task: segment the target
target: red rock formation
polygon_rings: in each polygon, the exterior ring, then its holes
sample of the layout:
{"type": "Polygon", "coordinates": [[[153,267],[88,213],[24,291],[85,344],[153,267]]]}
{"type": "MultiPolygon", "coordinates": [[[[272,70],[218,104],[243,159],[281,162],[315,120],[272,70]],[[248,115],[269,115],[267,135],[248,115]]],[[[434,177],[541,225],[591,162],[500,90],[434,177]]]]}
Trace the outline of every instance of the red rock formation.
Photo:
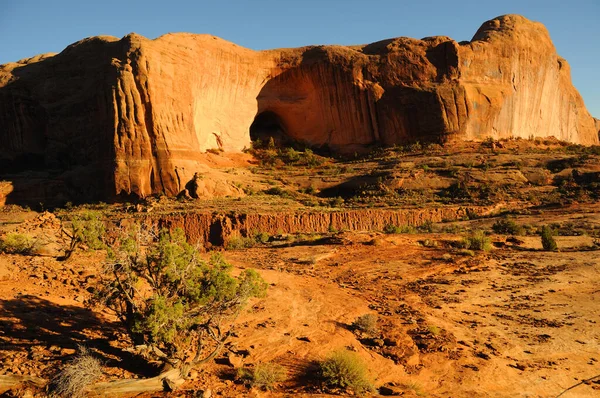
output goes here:
{"type": "Polygon", "coordinates": [[[197,243],[220,246],[227,243],[232,236],[251,236],[258,232],[264,232],[271,235],[293,233],[325,233],[333,229],[338,230],[361,231],[383,230],[388,225],[403,225],[420,226],[428,222],[434,223],[452,220],[459,220],[470,214],[475,214],[480,216],[492,214],[497,210],[495,206],[486,207],[474,206],[469,208],[460,206],[446,206],[434,209],[366,210],[332,211],[277,213],[270,212],[264,213],[241,214],[237,213],[217,214],[210,212],[187,212],[164,215],[150,215],[145,218],[144,222],[155,227],[173,229],[178,227],[184,230],[189,241],[197,243]]]}
{"type": "Polygon", "coordinates": [[[151,41],[133,33],[120,40],[112,37],[94,37],[77,42],[56,55],[46,55],[0,66],[0,165],[4,171],[43,170],[47,178],[62,182],[71,197],[82,199],[107,199],[119,194],[142,196],[163,192],[173,196],[181,191],[199,168],[198,154],[214,147],[236,152],[249,145],[251,136],[280,132],[294,139],[344,150],[376,143],[391,144],[422,140],[549,136],[580,144],[598,144],[597,128],[570,80],[568,64],[558,56],[544,26],[511,14],[486,22],[469,43],[458,43],[447,37],[391,39],[363,46],[320,46],[256,52],[208,35],[170,34],[151,41]]]}

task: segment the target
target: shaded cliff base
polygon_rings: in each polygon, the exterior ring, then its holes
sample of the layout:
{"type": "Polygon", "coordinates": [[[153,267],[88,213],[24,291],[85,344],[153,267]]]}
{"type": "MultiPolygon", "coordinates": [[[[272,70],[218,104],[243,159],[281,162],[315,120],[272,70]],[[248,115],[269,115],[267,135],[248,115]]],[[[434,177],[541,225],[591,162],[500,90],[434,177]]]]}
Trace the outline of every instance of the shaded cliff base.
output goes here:
{"type": "MultiPolygon", "coordinates": [[[[494,232],[493,225],[504,217],[493,216],[455,222],[436,222],[411,233],[385,233],[373,229],[356,232],[327,232],[312,236],[293,234],[293,239],[270,239],[251,248],[224,251],[224,255],[237,269],[256,268],[270,285],[267,297],[256,301],[241,315],[236,333],[224,353],[181,386],[178,396],[199,396],[203,390],[224,397],[257,396],[325,396],[318,382],[306,374],[312,362],[339,348],[351,348],[366,362],[370,377],[379,392],[410,397],[534,396],[554,397],[566,389],[598,374],[598,360],[600,311],[595,300],[600,262],[600,208],[598,204],[576,204],[536,212],[527,208],[512,209],[508,217],[523,229],[515,236],[494,232]],[[276,385],[273,393],[248,388],[235,377],[238,368],[273,361],[286,369],[287,380],[276,385]],[[470,230],[488,231],[493,246],[489,252],[465,252],[455,247],[470,230]],[[544,252],[535,231],[543,224],[551,224],[556,229],[559,252],[544,252]],[[364,313],[377,317],[377,332],[372,335],[356,334],[350,325],[364,313]]],[[[19,375],[49,380],[75,354],[78,344],[85,344],[103,363],[103,380],[149,377],[153,372],[122,350],[128,346],[127,338],[114,318],[103,312],[84,307],[101,267],[105,253],[78,251],[66,262],[58,262],[51,251],[32,256],[0,254],[0,392],[10,396],[43,395],[41,389],[29,384],[5,386],[1,382],[19,375]]],[[[61,221],[53,214],[5,208],[0,214],[0,231],[15,230],[49,238],[60,234],[61,221]]],[[[596,397],[600,384],[594,379],[571,390],[572,396],[596,397]]],[[[110,207],[103,209],[105,215],[112,217],[110,207]]],[[[173,396],[171,392],[151,396],[173,396]]]]}

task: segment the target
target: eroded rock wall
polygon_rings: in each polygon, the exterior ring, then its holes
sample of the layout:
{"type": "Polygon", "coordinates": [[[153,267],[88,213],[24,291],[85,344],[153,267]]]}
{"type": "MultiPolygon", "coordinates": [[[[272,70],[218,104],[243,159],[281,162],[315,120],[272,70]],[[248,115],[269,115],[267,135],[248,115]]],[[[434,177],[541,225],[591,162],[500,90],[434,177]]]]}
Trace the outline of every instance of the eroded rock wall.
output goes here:
{"type": "Polygon", "coordinates": [[[336,230],[363,231],[383,230],[387,225],[403,225],[420,226],[429,222],[438,223],[444,221],[460,220],[469,215],[484,215],[497,210],[492,207],[453,207],[449,206],[434,209],[372,210],[336,211],[326,212],[272,213],[263,213],[243,214],[239,213],[221,214],[202,212],[190,212],[159,216],[155,215],[147,217],[144,222],[159,228],[183,228],[189,241],[207,246],[207,244],[218,246],[226,245],[232,236],[246,236],[253,237],[255,233],[263,232],[271,235],[305,233],[328,233],[332,228],[336,230]]]}

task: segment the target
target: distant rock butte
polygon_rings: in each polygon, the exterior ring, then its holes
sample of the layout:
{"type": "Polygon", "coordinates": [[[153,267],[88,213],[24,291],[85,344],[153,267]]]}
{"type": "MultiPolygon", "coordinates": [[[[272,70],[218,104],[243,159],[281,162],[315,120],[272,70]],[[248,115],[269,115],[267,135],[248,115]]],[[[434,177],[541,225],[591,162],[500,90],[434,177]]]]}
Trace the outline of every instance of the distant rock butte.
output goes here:
{"type": "Polygon", "coordinates": [[[118,195],[146,196],[154,193],[179,194],[198,170],[199,154],[211,148],[240,152],[252,139],[280,134],[315,145],[325,145],[344,152],[376,143],[391,144],[444,139],[478,140],[488,137],[554,137],[574,143],[598,144],[598,129],[571,81],[568,63],[557,55],[545,26],[516,15],[506,15],[484,23],[470,42],[457,42],[447,37],[395,38],[361,46],[319,46],[261,51],[250,50],[210,35],[168,34],[151,41],[134,33],[121,38],[93,37],[74,43],[59,54],[47,54],[0,66],[0,165],[4,172],[61,170],[54,181],[72,197],[87,199],[110,199],[118,195]]]}

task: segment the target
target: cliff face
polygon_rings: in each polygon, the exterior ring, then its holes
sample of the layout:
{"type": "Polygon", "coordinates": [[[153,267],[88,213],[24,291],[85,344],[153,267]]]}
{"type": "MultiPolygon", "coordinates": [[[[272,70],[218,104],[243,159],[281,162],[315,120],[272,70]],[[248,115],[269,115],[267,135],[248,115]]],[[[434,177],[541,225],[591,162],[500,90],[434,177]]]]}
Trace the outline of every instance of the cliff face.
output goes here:
{"type": "Polygon", "coordinates": [[[326,144],[335,149],[346,150],[375,143],[390,144],[421,140],[549,136],[576,143],[598,144],[597,127],[571,83],[568,64],[558,56],[544,26],[513,14],[486,22],[469,42],[460,44],[447,37],[418,39],[396,38],[359,47],[321,46],[256,52],[208,35],[170,34],[151,41],[133,33],[123,38],[97,37],[76,42],[58,55],[47,55],[0,66],[0,165],[5,174],[30,170],[57,170],[51,176],[71,197],[82,199],[109,199],[119,194],[145,196],[154,193],[178,194],[198,169],[198,155],[213,147],[235,152],[250,145],[250,139],[279,134],[315,145],[326,144]]]}
{"type": "Polygon", "coordinates": [[[579,94],[572,85],[569,66],[566,61],[557,55],[548,33],[543,25],[518,16],[510,15],[497,18],[483,24],[469,44],[461,46],[459,54],[461,61],[461,82],[466,90],[471,113],[464,132],[466,138],[481,138],[486,136],[501,137],[515,136],[524,138],[553,136],[561,140],[583,144],[598,144],[598,138],[593,132],[593,119],[587,111],[579,94]]]}

